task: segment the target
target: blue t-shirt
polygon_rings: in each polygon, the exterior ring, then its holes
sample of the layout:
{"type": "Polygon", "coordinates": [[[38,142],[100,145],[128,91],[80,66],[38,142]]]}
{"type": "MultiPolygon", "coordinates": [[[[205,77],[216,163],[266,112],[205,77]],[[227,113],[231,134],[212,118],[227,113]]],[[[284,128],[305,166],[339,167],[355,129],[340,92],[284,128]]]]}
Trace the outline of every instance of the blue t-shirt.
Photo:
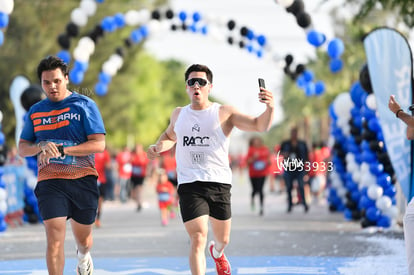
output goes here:
{"type": "MultiPolygon", "coordinates": [[[[30,141],[36,143],[43,141],[49,141],[66,146],[74,146],[85,142],[88,140],[87,136],[93,134],[106,134],[104,124],[98,108],[93,100],[83,95],[74,92],[69,96],[60,102],[55,102],[45,99],[33,105],[29,110],[25,117],[25,121],[20,139],[30,141]]],[[[92,173],[86,171],[94,170],[94,155],[78,157],[65,155],[63,158],[57,158],[51,159],[49,165],[39,166],[39,179],[57,178],[55,176],[66,178],[74,178],[92,173]],[[43,167],[47,169],[42,174],[43,167]]]]}

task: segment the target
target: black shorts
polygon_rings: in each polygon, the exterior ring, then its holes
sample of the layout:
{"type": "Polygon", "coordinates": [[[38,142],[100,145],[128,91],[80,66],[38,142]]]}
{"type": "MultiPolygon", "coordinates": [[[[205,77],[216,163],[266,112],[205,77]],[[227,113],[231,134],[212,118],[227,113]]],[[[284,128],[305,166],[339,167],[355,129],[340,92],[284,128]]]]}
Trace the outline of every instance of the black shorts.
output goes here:
{"type": "Polygon", "coordinates": [[[131,177],[131,182],[133,187],[134,187],[138,186],[143,185],[144,179],[146,178],[142,177],[131,177]]]}
{"type": "Polygon", "coordinates": [[[83,224],[92,224],[95,220],[97,209],[99,193],[97,183],[97,176],[86,176],[86,177],[75,179],[51,179],[38,182],[34,190],[36,195],[41,216],[43,220],[59,217],[67,217],[67,219],[71,218],[77,222],[83,224]]]}
{"type": "Polygon", "coordinates": [[[214,182],[204,182],[196,181],[196,182],[180,184],[178,190],[180,209],[183,222],[185,222],[204,215],[208,215],[219,220],[227,220],[231,218],[231,184],[226,184],[214,182]]]}

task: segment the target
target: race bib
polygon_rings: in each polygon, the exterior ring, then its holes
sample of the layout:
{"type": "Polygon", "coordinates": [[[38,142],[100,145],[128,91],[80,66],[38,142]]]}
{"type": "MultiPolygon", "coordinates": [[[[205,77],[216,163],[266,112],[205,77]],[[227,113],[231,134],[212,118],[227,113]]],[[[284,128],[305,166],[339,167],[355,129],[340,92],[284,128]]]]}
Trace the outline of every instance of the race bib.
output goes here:
{"type": "Polygon", "coordinates": [[[254,170],[261,171],[265,169],[266,165],[267,164],[263,161],[255,161],[253,165],[254,170]]]}
{"type": "Polygon", "coordinates": [[[170,194],[166,192],[162,192],[158,194],[158,198],[160,202],[166,202],[170,200],[170,194]]]}
{"type": "MultiPolygon", "coordinates": [[[[66,156],[55,158],[51,158],[49,161],[50,163],[54,163],[70,165],[74,165],[76,162],[76,158],[75,156],[71,156],[65,155],[66,156]]],[[[52,139],[51,140],[47,140],[47,141],[52,142],[56,144],[61,144],[65,147],[73,146],[77,145],[77,144],[71,141],[66,140],[52,139]]]]}

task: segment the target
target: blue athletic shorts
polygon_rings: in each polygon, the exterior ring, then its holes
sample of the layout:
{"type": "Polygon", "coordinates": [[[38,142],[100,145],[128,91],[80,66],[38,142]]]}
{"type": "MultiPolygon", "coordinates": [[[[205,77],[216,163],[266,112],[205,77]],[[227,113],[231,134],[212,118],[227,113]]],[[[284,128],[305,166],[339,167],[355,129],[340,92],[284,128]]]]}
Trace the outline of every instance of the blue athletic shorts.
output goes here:
{"type": "Polygon", "coordinates": [[[97,210],[99,193],[97,183],[97,176],[87,176],[76,179],[51,179],[38,182],[34,191],[37,198],[40,214],[43,220],[59,217],[67,217],[67,219],[71,218],[77,222],[83,224],[92,224],[95,220],[97,210]]]}
{"type": "Polygon", "coordinates": [[[219,220],[227,220],[231,218],[231,184],[226,184],[214,182],[207,182],[195,181],[197,182],[178,184],[178,190],[180,210],[183,222],[185,222],[204,215],[208,215],[219,220]]]}

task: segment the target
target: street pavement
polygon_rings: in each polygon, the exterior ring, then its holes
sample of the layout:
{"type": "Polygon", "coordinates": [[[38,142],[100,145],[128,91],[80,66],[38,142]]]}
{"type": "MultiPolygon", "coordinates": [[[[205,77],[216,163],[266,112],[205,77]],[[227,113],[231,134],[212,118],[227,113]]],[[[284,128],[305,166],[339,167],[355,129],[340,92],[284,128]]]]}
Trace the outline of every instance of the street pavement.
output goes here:
{"type": "MultiPolygon", "coordinates": [[[[325,201],[310,203],[310,211],[306,213],[301,205],[294,206],[292,213],[286,213],[286,193],[268,192],[268,185],[266,186],[265,209],[263,216],[259,216],[258,209],[252,211],[250,204],[250,185],[246,174],[235,173],[232,191],[232,199],[233,223],[230,243],[225,252],[232,265],[233,274],[352,274],[377,275],[407,274],[402,230],[397,224],[390,229],[368,228],[362,229],[359,222],[346,221],[341,213],[331,213],[325,201]]],[[[103,207],[102,226],[94,229],[94,244],[92,250],[96,275],[119,274],[123,275],[144,274],[185,275],[190,273],[188,263],[189,240],[179,215],[166,226],[161,225],[154,184],[146,182],[144,186],[144,207],[139,213],[133,200],[123,204],[118,201],[106,201],[103,207]]],[[[45,259],[46,240],[42,224],[26,225],[9,229],[0,236],[0,275],[7,274],[36,275],[47,274],[45,259]]],[[[65,250],[66,259],[65,274],[75,274],[75,244],[68,222],[65,250]]],[[[214,265],[206,250],[207,260],[207,274],[215,274],[214,265]]],[[[209,232],[209,240],[213,239],[209,232]]]]}

